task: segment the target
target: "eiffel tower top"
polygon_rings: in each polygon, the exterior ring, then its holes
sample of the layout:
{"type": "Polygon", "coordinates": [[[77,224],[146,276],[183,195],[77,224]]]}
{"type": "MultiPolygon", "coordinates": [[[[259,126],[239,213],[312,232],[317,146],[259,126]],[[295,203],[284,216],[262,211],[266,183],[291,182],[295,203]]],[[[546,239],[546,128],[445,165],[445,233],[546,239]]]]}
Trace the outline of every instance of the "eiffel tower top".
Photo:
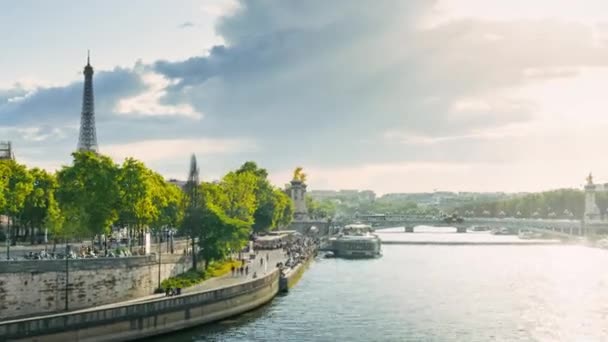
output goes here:
{"type": "Polygon", "coordinates": [[[84,72],[85,76],[88,76],[88,74],[92,75],[94,71],[93,70],[92,66],[90,64],[90,52],[91,51],[87,50],[87,63],[84,69],[84,72]]]}
{"type": "Polygon", "coordinates": [[[93,77],[93,68],[90,64],[90,55],[88,51],[87,56],[87,64],[84,68],[85,81],[84,82],[83,97],[80,129],[78,145],[78,151],[87,151],[98,152],[95,123],[94,106],[93,77]]]}

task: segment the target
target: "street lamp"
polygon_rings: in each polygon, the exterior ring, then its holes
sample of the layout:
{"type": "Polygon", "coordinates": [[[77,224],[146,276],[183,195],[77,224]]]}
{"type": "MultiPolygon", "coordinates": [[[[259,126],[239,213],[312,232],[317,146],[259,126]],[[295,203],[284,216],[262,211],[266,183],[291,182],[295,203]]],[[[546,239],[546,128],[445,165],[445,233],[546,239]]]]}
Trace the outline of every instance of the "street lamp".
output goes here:
{"type": "Polygon", "coordinates": [[[67,237],[66,239],[66,249],[65,254],[66,265],[65,263],[66,271],[65,294],[65,311],[68,311],[69,305],[69,262],[70,246],[67,241],[67,237]]]}
{"type": "MultiPolygon", "coordinates": [[[[7,216],[7,223],[5,240],[6,244],[6,259],[10,261],[10,219],[8,215],[7,216]]],[[[8,180],[8,177],[5,175],[4,176],[3,174],[2,179],[6,181],[8,180]]]]}
{"type": "Polygon", "coordinates": [[[161,286],[161,265],[162,247],[162,238],[161,240],[162,234],[162,229],[159,229],[158,234],[158,288],[160,292],[161,286]]]}

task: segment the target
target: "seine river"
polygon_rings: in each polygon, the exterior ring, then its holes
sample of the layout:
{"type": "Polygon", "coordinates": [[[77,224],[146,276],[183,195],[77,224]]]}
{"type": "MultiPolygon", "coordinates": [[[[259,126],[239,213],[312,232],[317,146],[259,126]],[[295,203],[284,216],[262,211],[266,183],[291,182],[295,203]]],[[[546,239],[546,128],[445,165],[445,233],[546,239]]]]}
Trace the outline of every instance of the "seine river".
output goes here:
{"type": "MultiPolygon", "coordinates": [[[[298,284],[288,295],[280,296],[264,307],[233,319],[157,339],[161,341],[608,341],[608,251],[568,245],[538,246],[478,246],[384,245],[382,258],[370,260],[319,259],[314,262],[298,284]]],[[[429,233],[399,234],[399,238],[446,241],[453,239],[470,239],[474,241],[504,239],[487,234],[445,234],[429,233]]]]}

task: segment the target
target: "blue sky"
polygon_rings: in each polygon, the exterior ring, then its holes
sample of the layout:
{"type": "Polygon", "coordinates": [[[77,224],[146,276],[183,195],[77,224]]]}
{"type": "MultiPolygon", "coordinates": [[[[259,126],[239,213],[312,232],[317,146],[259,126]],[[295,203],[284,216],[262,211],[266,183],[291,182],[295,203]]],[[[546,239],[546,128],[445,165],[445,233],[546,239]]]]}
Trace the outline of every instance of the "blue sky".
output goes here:
{"type": "Polygon", "coordinates": [[[598,180],[608,180],[608,162],[601,156],[605,142],[608,75],[608,6],[601,1],[589,0],[583,5],[564,0],[521,1],[477,0],[284,1],[254,0],[113,1],[89,2],[64,0],[51,2],[35,1],[0,2],[0,138],[13,140],[18,160],[52,170],[70,162],[69,153],[76,148],[82,90],[82,69],[89,48],[95,72],[96,117],[100,150],[119,162],[126,156],[136,157],[168,177],[185,178],[190,153],[197,153],[204,179],[213,179],[251,159],[268,168],[276,185],[288,182],[291,170],[299,165],[308,170],[311,188],[370,188],[382,193],[442,189],[458,191],[531,191],[582,184],[585,175],[592,170],[598,180]]]}

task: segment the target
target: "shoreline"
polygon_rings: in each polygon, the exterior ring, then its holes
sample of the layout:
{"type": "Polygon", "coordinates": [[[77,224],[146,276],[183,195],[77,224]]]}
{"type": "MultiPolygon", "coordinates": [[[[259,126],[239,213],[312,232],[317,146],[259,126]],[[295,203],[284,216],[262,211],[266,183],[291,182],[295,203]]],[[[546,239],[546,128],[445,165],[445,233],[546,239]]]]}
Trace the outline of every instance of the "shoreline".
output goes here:
{"type": "Polygon", "coordinates": [[[136,340],[190,328],[218,321],[245,313],[272,301],[281,292],[281,284],[285,284],[288,288],[296,284],[317,254],[313,252],[302,262],[291,269],[283,277],[279,269],[274,269],[264,276],[225,286],[219,286],[209,289],[183,293],[177,296],[167,297],[160,295],[145,299],[136,299],[69,312],[36,316],[0,322],[0,340],[23,341],[37,341],[41,340],[58,341],[74,340],[79,341],[119,341],[136,340]]]}

